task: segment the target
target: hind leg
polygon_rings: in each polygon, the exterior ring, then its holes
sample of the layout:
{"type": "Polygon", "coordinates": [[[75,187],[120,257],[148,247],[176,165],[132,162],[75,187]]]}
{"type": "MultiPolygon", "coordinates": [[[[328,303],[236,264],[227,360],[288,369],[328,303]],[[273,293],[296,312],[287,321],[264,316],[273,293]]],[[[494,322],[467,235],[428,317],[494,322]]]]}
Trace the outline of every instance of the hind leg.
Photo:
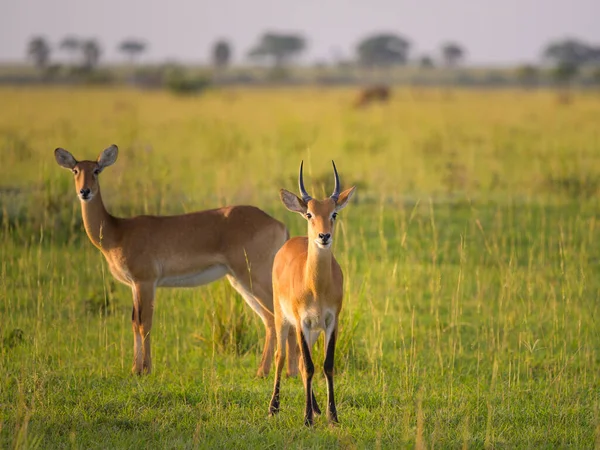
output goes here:
{"type": "MultiPolygon", "coordinates": [[[[314,393],[314,386],[311,390],[312,400],[312,407],[314,414],[318,415],[322,414],[314,393]]],[[[299,364],[300,373],[304,373],[304,359],[301,353],[299,346],[296,342],[297,360],[299,364]]],[[[308,344],[309,352],[312,358],[312,348],[319,334],[308,333],[308,344]]],[[[294,332],[295,334],[295,330],[291,330],[294,332]]],[[[294,340],[296,341],[296,338],[294,340]]]]}
{"type": "Polygon", "coordinates": [[[295,329],[291,328],[288,333],[287,346],[287,371],[286,375],[289,377],[294,377],[298,375],[299,369],[299,363],[301,363],[299,348],[297,342],[295,329]]]}
{"type": "Polygon", "coordinates": [[[272,416],[279,412],[280,404],[280,389],[281,375],[286,355],[286,341],[290,330],[295,331],[285,320],[279,311],[275,313],[277,316],[275,320],[276,326],[277,342],[276,361],[276,368],[273,393],[271,399],[269,409],[269,415],[272,416]]]}
{"type": "Polygon", "coordinates": [[[275,323],[273,313],[266,308],[258,299],[258,295],[262,294],[262,289],[254,284],[252,292],[238,279],[231,275],[227,275],[228,280],[234,289],[241,294],[246,302],[260,317],[264,324],[266,333],[264,346],[260,363],[257,372],[257,377],[266,377],[269,373],[271,367],[273,355],[275,348],[276,338],[275,323]]]}

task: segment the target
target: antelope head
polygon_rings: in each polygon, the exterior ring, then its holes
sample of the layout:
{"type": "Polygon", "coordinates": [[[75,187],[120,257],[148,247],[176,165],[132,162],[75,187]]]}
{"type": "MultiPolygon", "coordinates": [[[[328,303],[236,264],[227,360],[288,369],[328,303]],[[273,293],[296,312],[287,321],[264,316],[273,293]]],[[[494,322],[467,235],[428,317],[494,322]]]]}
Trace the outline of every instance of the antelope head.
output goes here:
{"type": "Polygon", "coordinates": [[[291,192],[281,188],[280,194],[281,200],[288,210],[301,214],[308,221],[308,237],[309,243],[314,243],[318,248],[322,250],[330,248],[333,242],[334,228],[335,222],[338,212],[345,207],[353,194],[356,187],[354,186],[340,193],[340,182],[335,164],[332,160],[335,182],[334,190],[331,196],[323,200],[318,200],[311,197],[307,192],[304,186],[303,179],[303,162],[301,163],[299,175],[299,187],[301,198],[291,192]]]}
{"type": "Polygon", "coordinates": [[[98,177],[104,168],[114,164],[118,155],[118,150],[117,146],[113,144],[102,152],[98,157],[96,161],[77,161],[70,152],[62,148],[56,148],[54,153],[57,163],[62,167],[71,170],[74,175],[76,192],[82,202],[88,202],[99,192],[99,184],[98,177]]]}

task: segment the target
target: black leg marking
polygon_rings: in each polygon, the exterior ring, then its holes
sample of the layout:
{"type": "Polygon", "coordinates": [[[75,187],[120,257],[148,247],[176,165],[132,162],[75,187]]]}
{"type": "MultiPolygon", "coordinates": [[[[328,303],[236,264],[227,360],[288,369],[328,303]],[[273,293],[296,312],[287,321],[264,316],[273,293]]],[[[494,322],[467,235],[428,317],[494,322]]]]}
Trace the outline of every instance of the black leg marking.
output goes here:
{"type": "Polygon", "coordinates": [[[274,390],[269,409],[269,415],[272,416],[278,413],[280,408],[280,399],[279,401],[280,393],[280,381],[278,378],[276,381],[274,390]]]}
{"type": "Polygon", "coordinates": [[[318,405],[314,392],[314,387],[312,390],[312,406],[314,414],[319,415],[322,413],[318,405]]]}
{"type": "Polygon", "coordinates": [[[327,380],[328,402],[328,406],[327,413],[329,421],[333,423],[338,423],[337,413],[334,396],[333,374],[334,364],[335,345],[336,341],[337,327],[333,331],[326,352],[326,358],[324,364],[324,372],[327,380]]]}
{"type": "Polygon", "coordinates": [[[314,412],[313,409],[312,380],[314,373],[314,365],[310,355],[310,350],[303,332],[300,330],[300,338],[302,349],[302,353],[304,364],[306,386],[305,387],[306,401],[305,406],[305,418],[304,422],[306,426],[313,426],[313,416],[314,412]]]}
{"type": "MultiPolygon", "coordinates": [[[[281,376],[283,368],[285,361],[285,346],[286,344],[284,339],[283,344],[279,339],[278,344],[278,349],[275,354],[276,360],[276,366],[274,388],[269,408],[269,415],[272,416],[279,412],[280,404],[280,388],[281,376]]],[[[278,339],[280,337],[278,331],[278,339]]]]}

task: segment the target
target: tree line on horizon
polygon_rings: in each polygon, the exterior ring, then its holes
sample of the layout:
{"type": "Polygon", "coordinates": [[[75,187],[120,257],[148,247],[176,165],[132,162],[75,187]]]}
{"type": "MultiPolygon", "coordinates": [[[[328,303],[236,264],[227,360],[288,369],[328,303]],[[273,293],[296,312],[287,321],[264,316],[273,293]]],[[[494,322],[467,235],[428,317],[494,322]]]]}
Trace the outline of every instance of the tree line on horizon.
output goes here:
{"type": "MultiPolygon", "coordinates": [[[[59,42],[58,49],[68,54],[71,65],[80,67],[85,70],[91,70],[97,66],[102,54],[102,48],[98,41],[94,39],[79,38],[74,36],[67,36],[59,42]]],[[[33,61],[34,65],[40,69],[45,69],[51,65],[51,55],[53,50],[52,46],[44,36],[36,36],[30,39],[27,48],[27,57],[33,61]]],[[[145,52],[147,48],[147,44],[143,40],[137,39],[126,39],[118,45],[119,51],[124,54],[133,62],[135,58],[145,52]]]]}
{"type": "MultiPolygon", "coordinates": [[[[411,44],[406,38],[389,33],[370,35],[360,42],[357,48],[357,62],[365,66],[385,66],[407,64],[411,44]]],[[[267,32],[262,35],[257,43],[248,51],[247,56],[250,60],[270,60],[274,66],[283,66],[307,49],[307,41],[302,35],[267,32]]],[[[101,45],[94,39],[84,39],[68,36],[59,42],[58,49],[67,53],[72,57],[79,55],[79,66],[86,68],[92,68],[98,64],[102,51],[101,45]]],[[[44,36],[34,36],[28,43],[27,56],[38,68],[42,69],[50,65],[53,47],[44,36]]],[[[219,39],[213,45],[211,53],[211,62],[217,68],[224,68],[231,64],[234,49],[228,40],[219,39]]],[[[467,55],[464,46],[454,42],[446,42],[441,47],[441,58],[446,66],[456,66],[467,55]]],[[[123,41],[118,45],[118,50],[132,62],[147,50],[148,46],[144,40],[131,38],[123,41]]],[[[421,66],[434,66],[434,58],[429,55],[423,55],[418,59],[421,66]]]]}
{"type": "MultiPolygon", "coordinates": [[[[392,33],[374,33],[363,38],[356,46],[354,59],[347,61],[337,61],[337,64],[351,64],[368,68],[384,68],[412,64],[425,69],[440,65],[451,68],[455,68],[463,63],[467,54],[466,46],[449,40],[440,46],[439,58],[435,58],[430,54],[423,54],[413,57],[411,52],[412,44],[410,40],[398,34],[392,33]]],[[[588,66],[600,67],[600,45],[595,45],[577,39],[568,38],[551,41],[543,48],[541,54],[541,63],[552,66],[556,80],[569,80],[576,75],[581,67],[588,66]]],[[[306,51],[308,44],[306,38],[300,34],[264,32],[246,54],[248,60],[268,63],[272,68],[282,68],[290,65],[292,61],[306,51]]],[[[69,65],[81,71],[92,71],[99,63],[103,49],[97,40],[67,36],[59,42],[57,48],[69,55],[69,65]]],[[[44,36],[34,36],[29,42],[27,48],[27,56],[42,72],[52,66],[51,59],[53,47],[44,36]]],[[[212,46],[210,57],[211,63],[216,73],[221,73],[231,65],[233,57],[233,46],[227,39],[219,39],[212,46]]],[[[128,38],[118,44],[118,50],[132,63],[150,47],[143,39],[128,38]]],[[[536,78],[538,70],[538,64],[526,64],[519,67],[518,73],[524,80],[536,78]]]]}

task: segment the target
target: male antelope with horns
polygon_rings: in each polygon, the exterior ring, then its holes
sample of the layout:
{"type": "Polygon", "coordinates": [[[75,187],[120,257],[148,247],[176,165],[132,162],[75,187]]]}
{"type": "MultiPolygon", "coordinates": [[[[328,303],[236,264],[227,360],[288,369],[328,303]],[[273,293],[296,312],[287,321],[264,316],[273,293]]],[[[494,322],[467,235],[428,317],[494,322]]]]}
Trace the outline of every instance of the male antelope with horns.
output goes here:
{"type": "MultiPolygon", "coordinates": [[[[81,203],[84,226],[89,239],[102,252],[114,277],[119,281],[131,287],[133,295],[132,323],[134,338],[134,361],[132,371],[137,374],[151,373],[151,353],[150,336],[157,287],[191,287],[206,284],[226,276],[231,284],[263,321],[266,329],[266,339],[257,376],[266,376],[269,371],[275,344],[271,273],[274,256],[289,236],[286,226],[254,206],[233,206],[172,216],[140,216],[129,218],[114,217],[105,209],[100,192],[99,175],[104,169],[116,162],[118,147],[113,145],[103,151],[96,161],[78,161],[67,151],[61,148],[55,149],[55,158],[59,165],[73,171],[76,189],[81,203]]],[[[288,372],[295,373],[295,361],[290,361],[288,372]]],[[[295,347],[289,350],[295,353],[295,347]]]]}
{"type": "MultiPolygon", "coordinates": [[[[276,369],[274,388],[269,410],[270,415],[278,413],[280,405],[280,386],[281,374],[286,355],[286,342],[291,328],[295,333],[295,340],[300,343],[301,369],[306,395],[304,422],[308,426],[313,425],[313,416],[320,413],[312,387],[314,367],[310,351],[320,332],[324,330],[326,355],[324,365],[324,371],[327,381],[327,415],[331,423],[338,423],[334,394],[333,377],[334,355],[343,296],[343,273],[331,250],[335,222],[338,211],[344,208],[353,194],[356,187],[350,188],[341,193],[339,178],[335,165],[332,160],[335,179],[335,186],[332,196],[322,201],[314,199],[305,191],[303,180],[303,162],[300,167],[299,182],[301,198],[283,188],[280,192],[280,197],[286,208],[303,216],[308,221],[308,237],[295,237],[287,241],[275,257],[273,268],[273,291],[275,324],[277,336],[276,369]]],[[[288,348],[296,348],[295,342],[290,342],[288,348]]]]}

